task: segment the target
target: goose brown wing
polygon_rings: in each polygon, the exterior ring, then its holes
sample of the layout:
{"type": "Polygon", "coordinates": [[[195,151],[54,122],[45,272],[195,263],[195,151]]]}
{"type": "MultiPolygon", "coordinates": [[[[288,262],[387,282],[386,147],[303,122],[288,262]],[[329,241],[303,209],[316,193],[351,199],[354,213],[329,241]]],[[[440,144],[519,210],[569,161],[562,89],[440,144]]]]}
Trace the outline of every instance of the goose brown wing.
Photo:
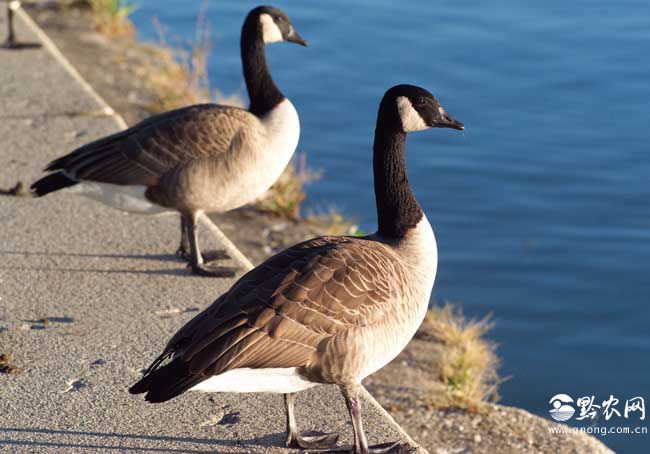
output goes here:
{"type": "Polygon", "coordinates": [[[384,318],[390,308],[395,282],[401,280],[401,268],[389,248],[371,240],[359,238],[323,237],[296,245],[276,255],[241,278],[232,288],[213,303],[210,307],[186,324],[170,341],[163,355],[173,354],[187,364],[189,372],[206,377],[237,368],[271,368],[307,366],[316,350],[333,337],[352,328],[374,324],[384,318]]]}
{"type": "Polygon", "coordinates": [[[50,163],[46,171],[63,170],[70,178],[123,185],[155,185],[161,176],[179,164],[225,152],[230,148],[232,139],[242,127],[256,127],[257,118],[245,110],[233,107],[206,104],[182,108],[152,117],[124,131],[90,143],[50,163]]]}

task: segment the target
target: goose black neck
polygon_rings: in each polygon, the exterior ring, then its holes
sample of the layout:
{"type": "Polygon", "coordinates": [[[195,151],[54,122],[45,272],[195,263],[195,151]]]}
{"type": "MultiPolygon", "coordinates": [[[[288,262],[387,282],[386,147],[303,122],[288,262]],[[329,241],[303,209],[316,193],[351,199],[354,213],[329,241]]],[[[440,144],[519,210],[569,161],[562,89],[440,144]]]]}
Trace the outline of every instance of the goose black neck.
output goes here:
{"type": "Polygon", "coordinates": [[[404,153],[406,134],[397,128],[394,122],[380,111],[375,132],[374,153],[373,159],[375,192],[378,218],[378,232],[384,237],[401,238],[423,218],[423,212],[413,194],[407,177],[404,153]]]}
{"type": "Polygon", "coordinates": [[[267,64],[265,54],[265,44],[263,40],[261,27],[257,18],[251,20],[247,20],[242,30],[241,43],[241,54],[243,65],[244,76],[250,100],[250,104],[249,111],[259,117],[263,116],[284,100],[284,96],[276,86],[270,74],[267,64]]]}

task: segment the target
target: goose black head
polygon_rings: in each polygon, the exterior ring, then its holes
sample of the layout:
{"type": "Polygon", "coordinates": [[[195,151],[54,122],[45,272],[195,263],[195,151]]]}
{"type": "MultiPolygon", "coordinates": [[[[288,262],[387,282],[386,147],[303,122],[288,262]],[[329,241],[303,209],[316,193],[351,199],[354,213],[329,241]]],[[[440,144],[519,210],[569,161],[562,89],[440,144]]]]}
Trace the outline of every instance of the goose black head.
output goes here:
{"type": "Polygon", "coordinates": [[[249,14],[247,21],[257,21],[258,30],[261,35],[262,39],[265,44],[284,41],[296,43],[306,47],[309,44],[299,34],[294,28],[288,16],[280,9],[270,6],[259,6],[252,10],[249,14]]]}
{"type": "Polygon", "coordinates": [[[402,131],[407,133],[437,127],[464,130],[464,125],[450,116],[431,93],[424,89],[413,85],[397,85],[388,90],[382,99],[381,108],[385,113],[394,117],[395,124],[399,124],[402,131]]]}

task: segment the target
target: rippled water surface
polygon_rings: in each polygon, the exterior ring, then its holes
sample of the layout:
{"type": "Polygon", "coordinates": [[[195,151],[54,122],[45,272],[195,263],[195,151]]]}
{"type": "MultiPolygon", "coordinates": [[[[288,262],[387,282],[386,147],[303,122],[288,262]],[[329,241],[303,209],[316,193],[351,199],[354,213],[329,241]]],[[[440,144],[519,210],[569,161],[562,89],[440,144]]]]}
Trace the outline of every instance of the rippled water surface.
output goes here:
{"type": "MultiPolygon", "coordinates": [[[[561,392],[575,397],[593,394],[600,401],[612,394],[622,401],[641,394],[650,403],[650,5],[646,0],[517,1],[513,0],[448,2],[371,0],[346,2],[339,0],[326,2],[275,2],[289,14],[298,30],[312,45],[307,49],[288,44],[274,44],[268,51],[274,79],[299,110],[303,129],[299,150],[307,153],[310,166],[325,170],[324,179],[308,187],[310,207],[324,209],[333,204],[357,220],[364,230],[373,230],[375,222],[371,167],[371,146],[377,104],[385,89],[396,83],[418,83],[433,92],[452,115],[466,123],[467,131],[433,130],[409,136],[407,153],[410,181],[436,232],[440,255],[439,273],[434,292],[435,299],[461,302],[466,313],[477,318],[493,312],[496,326],[491,335],[499,344],[503,375],[512,377],[501,386],[502,403],[523,407],[548,418],[549,398],[561,392]]],[[[225,92],[245,92],[240,69],[238,41],[241,22],[253,1],[212,1],[208,10],[214,40],[210,64],[211,85],[225,92]]],[[[156,15],[172,34],[192,37],[199,1],[142,1],[134,18],[143,39],[156,40],[150,17],[156,15]]],[[[606,436],[600,439],[622,452],[647,452],[648,435],[606,436]]],[[[637,418],[614,418],[607,425],[648,425],[637,418]]]]}

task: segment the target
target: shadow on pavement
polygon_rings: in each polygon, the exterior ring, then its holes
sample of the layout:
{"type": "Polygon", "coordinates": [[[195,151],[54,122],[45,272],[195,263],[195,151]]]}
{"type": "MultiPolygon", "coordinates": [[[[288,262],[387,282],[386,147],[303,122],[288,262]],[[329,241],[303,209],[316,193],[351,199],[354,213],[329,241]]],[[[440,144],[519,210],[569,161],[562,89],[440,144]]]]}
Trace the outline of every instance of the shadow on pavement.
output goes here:
{"type": "Polygon", "coordinates": [[[281,447],[284,434],[272,434],[248,440],[239,440],[236,444],[231,440],[224,440],[201,438],[162,436],[155,436],[135,434],[91,432],[40,428],[24,428],[0,427],[0,434],[7,435],[11,433],[27,434],[32,435],[33,440],[13,440],[4,437],[0,438],[0,447],[21,446],[39,448],[68,448],[90,450],[111,450],[145,452],[174,453],[214,453],[219,451],[216,445],[229,446],[236,449],[241,447],[242,451],[227,451],[245,454],[250,452],[245,446],[256,446],[281,447]],[[88,442],[60,441],[39,441],[34,439],[39,435],[56,435],[68,437],[78,436],[83,437],[97,437],[107,439],[158,441],[177,443],[186,443],[211,445],[212,447],[205,450],[190,448],[169,448],[138,446],[124,446],[120,444],[104,444],[88,442]]]}

